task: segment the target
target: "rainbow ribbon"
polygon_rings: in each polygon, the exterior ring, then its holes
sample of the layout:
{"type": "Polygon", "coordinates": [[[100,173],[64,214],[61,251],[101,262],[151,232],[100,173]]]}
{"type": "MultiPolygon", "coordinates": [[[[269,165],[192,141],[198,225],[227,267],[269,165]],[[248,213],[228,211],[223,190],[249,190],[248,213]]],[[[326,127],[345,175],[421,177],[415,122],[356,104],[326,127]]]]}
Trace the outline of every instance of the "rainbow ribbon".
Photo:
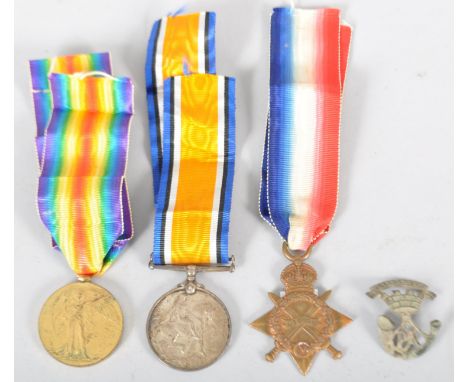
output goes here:
{"type": "Polygon", "coordinates": [[[130,122],[133,114],[133,86],[130,79],[122,77],[116,78],[110,76],[110,59],[107,53],[67,56],[30,62],[37,127],[36,143],[38,151],[40,170],[38,193],[38,206],[41,219],[50,232],[55,246],[63,253],[69,265],[78,276],[90,276],[103,273],[119,254],[133,234],[129,200],[124,176],[126,165],[130,122]]]}
{"type": "Polygon", "coordinates": [[[351,28],[340,21],[340,11],[336,9],[311,9],[275,8],[271,18],[270,87],[269,113],[263,159],[260,198],[260,215],[274,227],[292,250],[305,250],[317,242],[327,233],[335,212],[337,203],[339,155],[339,134],[343,86],[346,72],[351,33],[351,28]]]}
{"type": "Polygon", "coordinates": [[[50,73],[55,73],[70,74],[82,72],[100,71],[111,74],[111,68],[110,55],[107,53],[95,53],[91,54],[85,54],[62,56],[46,59],[30,60],[30,74],[31,74],[33,98],[37,130],[36,135],[36,147],[38,156],[39,164],[41,164],[45,131],[50,120],[53,108],[52,101],[52,96],[48,77],[50,73]]]}
{"type": "Polygon", "coordinates": [[[148,102],[155,200],[155,218],[152,260],[154,264],[229,264],[228,245],[228,236],[235,155],[235,79],[215,75],[215,50],[214,41],[215,13],[204,12],[195,14],[165,17],[155,23],[150,36],[146,65],[147,98],[148,102]]]}

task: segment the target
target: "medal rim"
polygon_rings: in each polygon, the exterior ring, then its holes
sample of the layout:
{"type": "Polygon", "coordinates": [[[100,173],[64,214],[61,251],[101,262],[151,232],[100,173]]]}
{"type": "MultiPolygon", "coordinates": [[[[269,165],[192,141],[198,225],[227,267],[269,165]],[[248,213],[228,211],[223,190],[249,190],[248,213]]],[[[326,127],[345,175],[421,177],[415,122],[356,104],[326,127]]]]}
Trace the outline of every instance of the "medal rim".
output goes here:
{"type": "Polygon", "coordinates": [[[108,290],[100,285],[99,285],[89,280],[84,281],[76,281],[70,282],[57,289],[49,295],[45,301],[42,305],[37,322],[39,338],[43,347],[52,358],[61,363],[65,365],[80,368],[82,368],[95,365],[107,359],[115,350],[119,345],[123,336],[124,325],[125,325],[123,312],[120,304],[113,294],[108,290]],[[80,284],[83,283],[88,283],[102,290],[110,295],[117,305],[119,309],[120,314],[122,323],[118,338],[116,342],[114,347],[103,357],[93,362],[84,364],[76,364],[68,363],[63,360],[56,357],[51,352],[46,346],[44,342],[43,337],[41,334],[41,318],[45,307],[52,297],[62,290],[76,284],[80,284]]]}
{"type": "Polygon", "coordinates": [[[198,286],[194,294],[199,293],[204,293],[212,297],[216,301],[226,314],[228,331],[227,337],[223,348],[215,358],[210,362],[200,367],[194,368],[184,368],[178,367],[164,360],[156,350],[151,341],[150,329],[151,319],[156,308],[163,300],[172,294],[180,292],[184,292],[189,295],[185,290],[185,286],[179,286],[172,289],[160,296],[152,306],[147,317],[146,328],[146,336],[151,349],[162,362],[173,369],[188,372],[196,371],[204,369],[212,365],[221,358],[221,357],[226,351],[230,343],[232,331],[232,324],[229,312],[223,301],[215,294],[202,286],[198,286]]]}

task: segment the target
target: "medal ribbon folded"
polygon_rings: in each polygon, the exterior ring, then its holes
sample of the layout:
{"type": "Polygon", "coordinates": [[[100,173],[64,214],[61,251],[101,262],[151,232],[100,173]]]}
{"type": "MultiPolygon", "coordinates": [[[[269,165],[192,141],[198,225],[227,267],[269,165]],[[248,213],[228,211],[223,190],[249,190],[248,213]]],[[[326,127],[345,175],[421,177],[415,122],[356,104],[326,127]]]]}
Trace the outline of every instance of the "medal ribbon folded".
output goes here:
{"type": "Polygon", "coordinates": [[[271,20],[270,95],[269,113],[263,159],[260,198],[260,215],[276,229],[292,250],[306,250],[321,239],[327,231],[336,209],[337,201],[339,153],[339,134],[342,90],[346,72],[351,33],[351,28],[341,22],[339,9],[313,9],[275,8],[271,20]]]}
{"type": "Polygon", "coordinates": [[[36,143],[40,167],[38,194],[38,207],[41,219],[51,233],[53,243],[64,255],[69,265],[77,275],[87,277],[103,273],[116,258],[133,234],[130,208],[125,178],[130,123],[133,112],[133,85],[130,79],[123,77],[111,78],[110,58],[107,53],[58,57],[51,59],[30,61],[37,128],[36,143]]]}
{"type": "Polygon", "coordinates": [[[224,352],[230,337],[231,323],[228,311],[220,299],[196,281],[196,272],[233,271],[234,263],[228,252],[228,236],[235,155],[235,79],[215,74],[215,13],[203,12],[194,14],[169,16],[155,22],[150,35],[146,65],[147,94],[153,174],[155,213],[153,250],[149,268],[186,271],[186,280],[159,298],[150,311],[147,323],[147,335],[150,346],[160,359],[172,367],[184,370],[197,370],[211,365],[224,352]],[[185,330],[188,321],[192,330],[185,330]],[[177,337],[177,344],[172,340],[177,337]]]}
{"type": "Polygon", "coordinates": [[[228,229],[234,166],[234,148],[235,142],[234,119],[234,79],[221,76],[205,74],[194,74],[186,76],[177,76],[166,79],[164,85],[164,113],[163,162],[156,208],[153,262],[157,264],[207,264],[216,263],[225,264],[229,263],[228,246],[228,229]]]}
{"type": "Polygon", "coordinates": [[[230,260],[228,253],[228,235],[235,154],[235,79],[215,75],[214,34],[215,13],[204,12],[195,14],[165,17],[155,23],[150,37],[146,67],[147,89],[155,199],[155,223],[152,261],[154,265],[228,264],[230,260]]]}
{"type": "Polygon", "coordinates": [[[147,57],[145,69],[147,89],[147,96],[151,150],[153,171],[153,178],[155,201],[159,188],[162,167],[163,139],[163,123],[164,81],[171,76],[178,76],[190,73],[215,73],[215,13],[209,12],[201,12],[193,14],[174,16],[169,16],[156,21],[153,26],[148,44],[147,57]]]}

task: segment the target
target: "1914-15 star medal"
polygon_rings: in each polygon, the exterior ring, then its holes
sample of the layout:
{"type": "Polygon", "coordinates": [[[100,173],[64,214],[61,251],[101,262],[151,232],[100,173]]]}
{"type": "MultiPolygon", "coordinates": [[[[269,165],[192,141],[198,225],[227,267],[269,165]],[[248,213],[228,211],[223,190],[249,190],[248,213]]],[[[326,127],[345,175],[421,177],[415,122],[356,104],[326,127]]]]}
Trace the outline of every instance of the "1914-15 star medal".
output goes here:
{"type": "Polygon", "coordinates": [[[317,278],[316,271],[310,266],[303,263],[304,257],[295,260],[292,264],[285,268],[281,274],[281,280],[285,286],[285,296],[281,297],[273,293],[268,294],[275,306],[272,310],[251,323],[252,327],[274,338],[275,346],[265,357],[267,361],[273,362],[281,351],[288,352],[303,375],[307,374],[316,355],[322,350],[327,350],[335,360],[341,357],[342,353],[331,345],[331,336],[341,328],[353,320],[329,307],[326,302],[332,291],[318,295],[314,292],[313,285],[317,278]]]}

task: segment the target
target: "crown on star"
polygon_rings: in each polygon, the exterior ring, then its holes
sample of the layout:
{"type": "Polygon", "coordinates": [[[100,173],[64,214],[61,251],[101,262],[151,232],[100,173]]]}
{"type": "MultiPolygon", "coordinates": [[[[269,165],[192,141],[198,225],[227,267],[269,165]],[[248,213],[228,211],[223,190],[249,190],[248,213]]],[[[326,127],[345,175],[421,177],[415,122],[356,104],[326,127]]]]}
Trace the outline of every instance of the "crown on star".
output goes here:
{"type": "Polygon", "coordinates": [[[285,287],[286,292],[289,292],[297,290],[310,290],[317,278],[317,273],[312,267],[307,264],[302,263],[299,265],[293,263],[284,269],[281,274],[281,280],[285,287]]]}

